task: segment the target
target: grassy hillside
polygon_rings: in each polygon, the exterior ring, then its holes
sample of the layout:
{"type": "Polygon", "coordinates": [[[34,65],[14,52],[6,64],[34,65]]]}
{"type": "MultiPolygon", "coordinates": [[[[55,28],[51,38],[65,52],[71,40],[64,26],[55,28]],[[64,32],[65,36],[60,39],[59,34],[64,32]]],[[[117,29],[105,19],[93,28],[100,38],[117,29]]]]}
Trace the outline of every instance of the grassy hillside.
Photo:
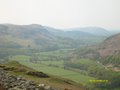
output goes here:
{"type": "MultiPolygon", "coordinates": [[[[19,61],[21,64],[34,69],[40,71],[47,73],[51,75],[59,76],[60,77],[69,79],[78,83],[87,84],[90,82],[88,81],[95,78],[91,77],[90,77],[86,75],[83,75],[79,72],[72,71],[67,69],[65,69],[61,67],[56,67],[48,65],[50,62],[51,61],[47,62],[49,61],[44,61],[41,63],[33,63],[28,59],[31,57],[23,56],[16,56],[11,59],[11,60],[15,61],[19,61]]],[[[55,64],[55,65],[59,64],[60,66],[62,64],[63,65],[60,60],[59,62],[58,60],[57,64],[56,63],[56,62],[53,61],[52,64],[54,65],[55,64]]]]}
{"type": "Polygon", "coordinates": [[[25,77],[23,78],[34,81],[37,83],[43,84],[43,83],[47,85],[49,85],[57,89],[65,90],[65,89],[80,90],[86,90],[84,89],[86,88],[81,85],[67,79],[64,79],[59,77],[53,76],[48,77],[50,78],[44,78],[40,77],[42,78],[38,77],[29,75],[27,75],[27,72],[33,71],[31,72],[35,72],[37,71],[31,68],[25,67],[27,66],[22,65],[19,63],[15,61],[10,62],[5,64],[0,64],[0,67],[8,68],[6,69],[8,73],[13,75],[25,77]]]}
{"type": "Polygon", "coordinates": [[[70,54],[70,61],[66,63],[68,67],[76,68],[77,69],[81,69],[87,71],[87,74],[86,72],[84,73],[94,77],[101,79],[106,79],[110,81],[107,85],[104,85],[106,86],[100,84],[100,87],[99,84],[95,84],[96,89],[97,88],[101,88],[101,90],[111,89],[112,90],[119,90],[120,88],[119,86],[120,84],[119,78],[120,74],[120,56],[119,58],[120,54],[120,34],[118,34],[113,36],[112,36],[108,38],[100,44],[99,45],[95,45],[90,47],[88,47],[81,49],[82,48],[78,49],[77,49],[70,54]],[[84,59],[81,59],[82,58],[84,59]]]}
{"type": "Polygon", "coordinates": [[[44,28],[44,26],[32,24],[33,25],[18,25],[6,24],[2,24],[4,25],[0,25],[0,43],[1,41],[0,46],[2,48],[26,48],[30,49],[30,48],[34,49],[38,48],[44,50],[55,50],[61,48],[67,48],[74,47],[74,44],[72,39],[64,38],[55,36],[50,32],[44,28]]]}
{"type": "Polygon", "coordinates": [[[0,48],[28,48],[44,50],[54,50],[64,48],[74,48],[84,46],[86,46],[98,43],[105,39],[107,37],[100,36],[100,35],[98,36],[93,34],[87,33],[89,32],[77,31],[69,31],[65,32],[61,30],[56,29],[35,24],[27,25],[21,25],[5,24],[1,24],[0,27],[0,48]]]}
{"type": "Polygon", "coordinates": [[[84,49],[79,48],[81,49],[75,49],[77,50],[73,51],[72,55],[73,57],[71,58],[87,58],[92,59],[98,61],[107,66],[112,68],[113,66],[113,70],[116,69],[118,69],[115,71],[119,71],[120,63],[120,58],[119,60],[120,56],[119,58],[120,52],[120,41],[119,37],[120,39],[120,34],[115,34],[117,35],[114,35],[108,38],[101,43],[100,44],[89,47],[83,48],[84,49]]]}

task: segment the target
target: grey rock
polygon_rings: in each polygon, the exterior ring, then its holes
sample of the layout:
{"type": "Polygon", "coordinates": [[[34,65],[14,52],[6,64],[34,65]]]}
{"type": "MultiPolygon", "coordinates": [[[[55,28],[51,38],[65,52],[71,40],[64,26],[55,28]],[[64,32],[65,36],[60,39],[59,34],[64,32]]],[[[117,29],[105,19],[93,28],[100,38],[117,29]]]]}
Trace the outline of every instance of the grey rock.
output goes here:
{"type": "Polygon", "coordinates": [[[55,89],[54,89],[50,86],[48,86],[44,84],[36,84],[35,82],[28,80],[25,79],[21,76],[15,77],[17,76],[11,75],[1,68],[0,69],[0,85],[4,87],[5,89],[6,90],[57,90],[55,89]]]}
{"type": "Polygon", "coordinates": [[[52,88],[49,86],[45,86],[44,89],[46,90],[50,90],[52,88]]]}

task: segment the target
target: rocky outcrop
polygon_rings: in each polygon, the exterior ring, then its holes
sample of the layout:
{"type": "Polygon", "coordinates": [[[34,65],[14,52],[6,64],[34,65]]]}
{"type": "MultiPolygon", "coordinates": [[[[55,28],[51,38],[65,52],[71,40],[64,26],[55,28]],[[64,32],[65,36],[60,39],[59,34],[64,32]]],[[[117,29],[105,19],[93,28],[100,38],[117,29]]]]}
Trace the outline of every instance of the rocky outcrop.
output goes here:
{"type": "Polygon", "coordinates": [[[49,78],[49,76],[48,75],[43,73],[44,72],[34,72],[31,71],[27,72],[27,75],[30,75],[40,77],[45,78],[49,78]]]}
{"type": "Polygon", "coordinates": [[[17,76],[19,77],[12,75],[11,75],[1,68],[0,69],[0,90],[57,90],[55,89],[54,89],[50,86],[48,86],[44,84],[38,84],[33,81],[24,79],[22,76],[17,76]]]}

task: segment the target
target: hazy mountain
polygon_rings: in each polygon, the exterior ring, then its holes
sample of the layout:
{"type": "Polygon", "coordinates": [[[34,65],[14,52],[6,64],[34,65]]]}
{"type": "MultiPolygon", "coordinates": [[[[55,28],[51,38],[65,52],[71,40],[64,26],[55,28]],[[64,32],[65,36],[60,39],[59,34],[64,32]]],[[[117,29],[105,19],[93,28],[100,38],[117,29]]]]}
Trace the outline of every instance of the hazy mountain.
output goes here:
{"type": "Polygon", "coordinates": [[[59,35],[64,33],[64,31],[60,29],[53,28],[51,27],[45,26],[43,27],[51,33],[57,36],[59,36],[59,35]]]}
{"type": "Polygon", "coordinates": [[[102,41],[107,37],[110,35],[106,30],[99,28],[90,28],[89,31],[86,27],[85,30],[78,31],[78,30],[69,31],[65,31],[58,29],[57,29],[50,27],[35,24],[27,25],[21,25],[5,24],[1,24],[0,27],[0,47],[2,47],[7,48],[5,47],[14,48],[35,48],[51,50],[63,48],[74,48],[84,46],[92,45],[98,43],[102,41]],[[99,33],[101,32],[102,34],[97,35],[97,29],[99,33]],[[86,29],[86,33],[85,31],[86,29]],[[93,32],[94,31],[96,32],[93,32]]]}
{"type": "Polygon", "coordinates": [[[115,34],[120,33],[120,29],[113,29],[115,30],[110,30],[111,33],[115,34]]]}
{"type": "Polygon", "coordinates": [[[53,36],[55,35],[53,35],[46,30],[45,28],[40,25],[34,25],[36,24],[30,25],[17,25],[7,24],[3,24],[5,25],[0,25],[0,39],[1,45],[0,43],[1,47],[3,45],[5,47],[9,46],[12,47],[12,45],[10,45],[10,43],[16,45],[20,46],[21,47],[28,47],[26,46],[31,45],[31,47],[38,47],[37,43],[36,45],[35,42],[37,39],[43,40],[42,39],[46,41],[46,40],[50,40],[56,37],[53,36]]]}
{"type": "MultiPolygon", "coordinates": [[[[0,27],[0,47],[9,48],[35,48],[45,50],[54,50],[64,48],[72,48],[79,47],[84,44],[85,45],[83,42],[78,42],[73,40],[73,39],[65,37],[62,37],[56,34],[55,36],[55,29],[49,28],[49,29],[41,25],[34,24],[28,25],[19,25],[5,24],[1,24],[0,27]]],[[[56,30],[56,32],[60,34],[59,32],[63,33],[63,31],[60,31],[56,30]]]]}
{"type": "Polygon", "coordinates": [[[85,28],[81,29],[83,28],[76,29],[72,29],[62,30],[49,27],[44,27],[49,31],[53,34],[53,35],[66,38],[69,38],[74,40],[78,40],[78,42],[80,42],[90,45],[98,43],[102,41],[107,37],[111,35],[111,33],[106,30],[102,28],[85,28]]]}
{"type": "Polygon", "coordinates": [[[75,28],[67,29],[67,31],[75,31],[73,30],[78,31],[86,32],[92,34],[96,36],[107,36],[107,37],[111,35],[112,33],[105,29],[100,27],[87,27],[83,28],[75,28]]]}

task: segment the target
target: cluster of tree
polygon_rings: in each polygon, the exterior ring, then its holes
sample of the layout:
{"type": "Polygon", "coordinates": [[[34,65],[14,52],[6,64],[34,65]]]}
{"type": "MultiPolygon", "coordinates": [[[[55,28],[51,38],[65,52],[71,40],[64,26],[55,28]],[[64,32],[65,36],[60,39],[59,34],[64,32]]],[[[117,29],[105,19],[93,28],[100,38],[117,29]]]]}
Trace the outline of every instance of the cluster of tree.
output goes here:
{"type": "Polygon", "coordinates": [[[23,49],[18,49],[4,48],[0,48],[0,59],[4,61],[8,61],[8,60],[10,56],[19,55],[31,55],[31,52],[29,50],[23,49]]]}
{"type": "Polygon", "coordinates": [[[8,43],[0,44],[0,48],[11,48],[15,49],[13,48],[17,49],[18,47],[18,49],[23,47],[17,43],[13,42],[6,42],[8,43]]]}
{"type": "Polygon", "coordinates": [[[88,66],[86,66],[82,64],[76,63],[69,61],[65,61],[64,64],[64,66],[68,67],[75,68],[82,70],[87,70],[88,66]]]}

